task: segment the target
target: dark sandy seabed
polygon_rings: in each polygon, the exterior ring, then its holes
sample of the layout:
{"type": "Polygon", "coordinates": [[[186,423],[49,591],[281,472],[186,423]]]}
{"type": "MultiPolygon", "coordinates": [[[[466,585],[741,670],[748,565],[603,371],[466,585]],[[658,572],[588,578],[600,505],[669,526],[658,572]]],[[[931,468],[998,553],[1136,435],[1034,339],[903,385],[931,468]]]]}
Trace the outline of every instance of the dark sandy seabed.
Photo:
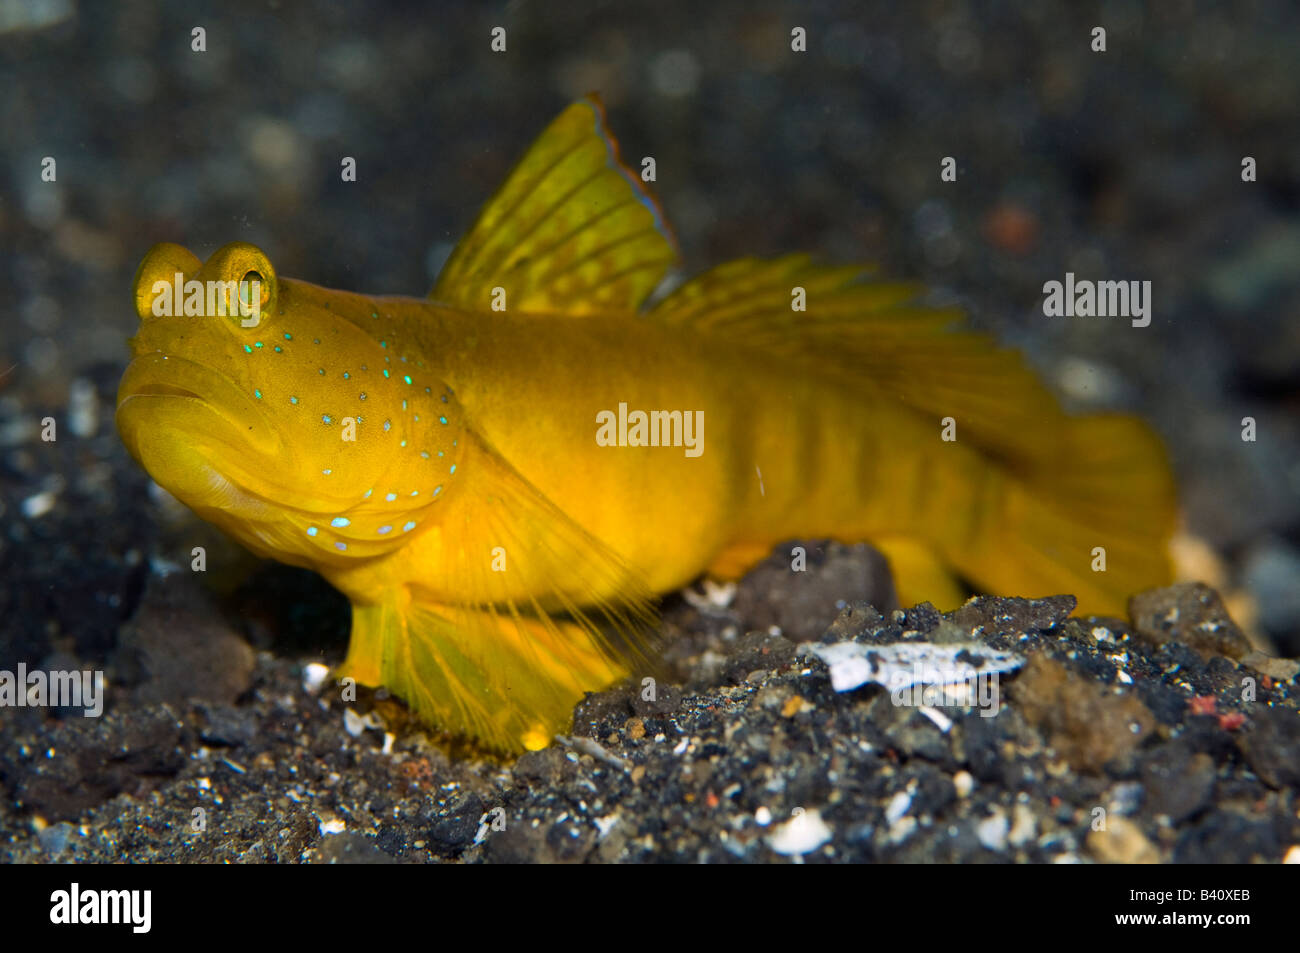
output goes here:
{"type": "Polygon", "coordinates": [[[1300,861],[1300,734],[1295,667],[1300,631],[1300,21],[1294,3],[1028,4],[713,4],[665,3],[441,4],[433,17],[419,5],[230,3],[192,13],[170,5],[85,3],[58,26],[0,33],[0,189],[0,417],[0,668],[105,669],[110,689],[105,717],[9,708],[0,715],[0,862],[780,861],[804,849],[803,861],[1300,861]],[[738,256],[808,250],[834,261],[878,261],[886,274],[919,279],[1028,357],[1073,409],[1139,412],[1166,437],[1203,571],[1251,637],[1243,637],[1208,589],[1161,590],[1137,605],[1134,621],[1068,619],[1072,599],[976,601],[945,617],[922,605],[896,617],[878,562],[867,549],[809,544],[809,572],[791,574],[786,547],[742,582],[728,606],[672,595],[664,606],[665,671],[653,703],[642,700],[640,678],[581,703],[568,740],[511,761],[488,760],[428,736],[393,699],[305,688],[309,667],[338,663],[347,647],[347,604],[312,574],[251,561],[152,488],[112,431],[112,407],[134,321],[127,291],[135,265],[154,241],[180,241],[204,257],[231,239],[259,243],[282,274],[359,292],[419,294],[523,147],[565,103],[596,88],[628,156],[657,155],[660,197],[692,273],[738,256]],[[834,693],[826,666],[800,645],[849,639],[865,643],[971,640],[1025,656],[1025,667],[1001,680],[1002,713],[898,707],[878,686],[834,693]],[[1041,285],[1065,274],[1153,282],[1155,318],[1149,328],[1043,318],[1041,285]],[[484,38],[498,18],[511,30],[511,55],[495,57],[484,38]],[[804,23],[813,42],[804,59],[787,54],[790,22],[804,23]],[[186,43],[196,17],[209,26],[211,53],[194,57],[186,43]],[[937,186],[936,156],[958,157],[960,183],[937,186]],[[334,181],[342,154],[361,157],[356,188],[334,181]],[[1112,49],[1098,58],[1083,39],[1101,17],[1112,49]],[[60,159],[56,188],[31,173],[49,153],[60,159]],[[209,551],[201,580],[186,565],[196,545],[209,551]],[[1258,159],[1258,182],[1240,181],[1242,155],[1258,159]],[[45,415],[60,422],[57,443],[38,437],[45,415]],[[1242,417],[1258,421],[1258,442],[1241,441],[1242,417]]]}
{"type": "MultiPolygon", "coordinates": [[[[1276,862],[1297,857],[1300,735],[1294,662],[1270,658],[1251,648],[1211,590],[1196,585],[1154,591],[1137,603],[1140,629],[1117,620],[1068,618],[1075,600],[979,598],[946,615],[925,604],[883,615],[864,601],[836,609],[835,594],[851,589],[889,600],[878,557],[867,548],[809,544],[810,569],[795,575],[778,554],[742,581],[726,609],[703,592],[671,600],[665,614],[667,676],[648,701],[641,680],[589,697],[576,709],[573,733],[547,749],[504,762],[482,758],[425,734],[396,702],[365,690],[349,705],[330,686],[314,691],[302,660],[283,648],[254,651],[185,572],[150,576],[108,676],[132,700],[101,719],[6,718],[0,731],[0,773],[8,793],[0,808],[1,858],[8,861],[399,862],[833,861],[928,862],[1276,862]],[[935,718],[872,685],[837,694],[805,639],[824,642],[972,641],[1025,656],[1026,666],[1001,682],[1002,710],[986,718],[975,708],[946,707],[935,718]],[[198,808],[207,829],[193,831],[198,808]]],[[[303,634],[326,625],[331,593],[310,574],[272,568],[276,590],[321,611],[272,621],[303,634]]]]}

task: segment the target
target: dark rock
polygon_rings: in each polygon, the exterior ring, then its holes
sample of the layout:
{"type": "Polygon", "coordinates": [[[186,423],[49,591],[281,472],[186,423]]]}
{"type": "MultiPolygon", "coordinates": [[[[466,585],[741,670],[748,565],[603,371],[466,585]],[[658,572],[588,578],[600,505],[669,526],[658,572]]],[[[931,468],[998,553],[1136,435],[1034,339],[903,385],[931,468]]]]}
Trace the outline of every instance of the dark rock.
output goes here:
{"type": "Polygon", "coordinates": [[[1048,598],[1036,599],[1005,598],[986,596],[975,598],[953,612],[952,620],[956,625],[968,631],[979,629],[985,637],[1013,635],[1028,632],[1043,632],[1052,630],[1065,621],[1075,609],[1077,601],[1072,595],[1059,595],[1048,598]]]}
{"type": "Polygon", "coordinates": [[[382,850],[376,843],[374,839],[356,832],[347,832],[323,837],[320,846],[313,852],[311,864],[397,864],[396,859],[382,850]]]}
{"type": "Polygon", "coordinates": [[[138,794],[178,771],[186,759],[179,749],[183,729],[174,712],[166,706],[135,710],[130,716],[115,714],[97,719],[77,719],[61,723],[49,731],[38,750],[7,747],[0,757],[0,774],[11,787],[13,799],[20,807],[49,819],[76,820],[82,812],[124,792],[138,794]]]}
{"type": "MultiPolygon", "coordinates": [[[[457,853],[467,848],[473,843],[484,820],[486,805],[476,793],[466,792],[456,796],[447,804],[441,808],[431,823],[427,837],[434,849],[441,853],[457,853]]],[[[488,817],[486,823],[490,826],[492,818],[488,817]]]]}
{"type": "Polygon", "coordinates": [[[1250,716],[1248,728],[1239,735],[1237,743],[1250,768],[1269,786],[1276,789],[1300,786],[1300,714],[1294,711],[1280,708],[1263,708],[1250,716]]]}
{"type": "Polygon", "coordinates": [[[1153,815],[1166,815],[1176,824],[1194,815],[1209,804],[1214,788],[1216,772],[1215,762],[1209,755],[1195,752],[1190,746],[1180,740],[1162,745],[1143,760],[1140,770],[1144,791],[1144,807],[1153,815]]]}
{"type": "Polygon", "coordinates": [[[975,712],[961,719],[956,731],[960,731],[966,762],[972,775],[982,782],[997,782],[1002,778],[1004,761],[1001,748],[1004,739],[1003,724],[999,718],[984,718],[975,712]]]}
{"type": "Polygon", "coordinates": [[[644,679],[634,687],[630,700],[632,709],[636,714],[644,716],[665,715],[670,714],[678,709],[682,701],[682,687],[669,684],[660,680],[649,682],[644,679]]]}
{"type": "Polygon", "coordinates": [[[1056,750],[1077,770],[1096,773],[1109,763],[1128,756],[1154,727],[1155,719],[1134,694],[1113,695],[1103,687],[1075,676],[1060,664],[1040,654],[1032,656],[1012,687],[1013,698],[1028,722],[1038,728],[1056,750]]]}
{"type": "Polygon", "coordinates": [[[531,785],[551,786],[558,782],[563,772],[566,763],[563,753],[559,748],[553,746],[539,751],[528,752],[518,757],[513,770],[516,778],[531,785]]]}
{"type": "Polygon", "coordinates": [[[737,641],[735,652],[728,660],[723,674],[734,683],[743,682],[752,672],[777,670],[794,659],[795,645],[780,635],[773,635],[765,631],[749,632],[737,641]]]}
{"type": "Polygon", "coordinates": [[[1180,583],[1164,588],[1154,589],[1135,595],[1130,599],[1129,610],[1136,635],[1155,647],[1170,642],[1179,642],[1193,649],[1206,659],[1218,655],[1240,660],[1251,651],[1250,642],[1233,621],[1217,592],[1202,583],[1180,583]]]}
{"type": "Polygon", "coordinates": [[[258,728],[256,717],[252,712],[226,705],[204,705],[199,707],[204,720],[200,731],[200,738],[205,744],[235,747],[246,744],[255,738],[258,728]]]}
{"type": "Polygon", "coordinates": [[[940,625],[941,615],[933,605],[926,601],[904,611],[900,625],[906,630],[914,630],[926,636],[940,625]]]}
{"type": "Polygon", "coordinates": [[[1271,825],[1264,822],[1255,822],[1234,812],[1216,810],[1182,833],[1174,847],[1173,861],[1182,864],[1238,864],[1264,862],[1277,862],[1282,857],[1283,847],[1271,825]]]}
{"type": "Polygon", "coordinates": [[[484,859],[495,863],[528,864],[555,862],[555,856],[548,844],[547,837],[541,828],[536,828],[526,823],[507,823],[506,830],[489,832],[483,845],[484,859]]]}
{"type": "Polygon", "coordinates": [[[882,555],[865,544],[849,547],[838,544],[812,541],[794,541],[776,547],[772,556],[751,570],[739,584],[732,608],[750,627],[764,629],[777,625],[787,639],[797,642],[818,638],[839,614],[836,605],[851,600],[862,600],[887,610],[897,605],[887,563],[882,555]],[[795,570],[792,566],[795,546],[802,550],[805,569],[795,570]],[[835,558],[826,558],[828,548],[835,558]]]}
{"type": "Polygon", "coordinates": [[[574,733],[589,736],[594,735],[598,726],[604,723],[621,723],[632,715],[631,693],[626,690],[587,693],[577,705],[574,714],[574,733]]]}
{"type": "Polygon", "coordinates": [[[877,720],[886,724],[885,733],[892,747],[907,756],[921,758],[930,762],[955,768],[955,763],[948,740],[934,723],[914,708],[894,705],[888,694],[882,694],[873,701],[873,709],[880,714],[877,720]]]}
{"type": "Polygon", "coordinates": [[[1176,725],[1181,723],[1186,715],[1187,701],[1185,694],[1163,682],[1144,680],[1135,686],[1138,696],[1160,723],[1167,725],[1176,725]]]}
{"type": "Polygon", "coordinates": [[[231,703],[250,687],[255,655],[244,639],[229,627],[203,591],[185,573],[177,572],[164,577],[152,576],[136,615],[123,627],[116,667],[134,687],[133,695],[142,705],[163,702],[178,704],[196,700],[231,703]]]}
{"type": "Polygon", "coordinates": [[[864,602],[857,602],[849,605],[840,612],[822,636],[821,641],[830,643],[842,641],[872,641],[893,629],[894,635],[886,641],[896,641],[902,629],[897,624],[889,621],[873,606],[864,602]]]}

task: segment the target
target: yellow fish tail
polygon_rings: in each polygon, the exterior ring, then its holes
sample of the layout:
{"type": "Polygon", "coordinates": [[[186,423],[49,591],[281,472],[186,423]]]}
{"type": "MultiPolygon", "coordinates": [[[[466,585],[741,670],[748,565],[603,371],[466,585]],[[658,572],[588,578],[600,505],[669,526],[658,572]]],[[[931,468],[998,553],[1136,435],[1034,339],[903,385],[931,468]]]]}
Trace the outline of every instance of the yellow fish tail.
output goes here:
{"type": "MultiPolygon", "coordinates": [[[[901,602],[928,600],[948,609],[961,600],[961,579],[988,593],[1024,596],[1075,593],[1081,612],[1122,614],[1128,594],[1168,582],[1172,574],[1167,548],[1177,522],[1174,481],[1159,438],[1137,419],[1113,414],[1071,418],[1018,354],[961,325],[957,311],[917,305],[915,284],[869,280],[863,267],[828,267],[796,254],[773,260],[743,259],[721,266],[676,290],[650,312],[650,317],[695,334],[728,338],[734,346],[760,349],[829,382],[834,393],[837,449],[811,482],[795,471],[784,476],[801,489],[799,524],[767,526],[770,540],[822,531],[848,542],[869,540],[890,558],[901,602]],[[869,474],[850,472],[856,461],[872,468],[869,474]]],[[[781,507],[761,497],[746,514],[758,526],[781,507]]],[[[763,467],[770,484],[778,480],[769,458],[763,467]]],[[[728,563],[731,576],[747,567],[728,563]]],[[[823,405],[810,404],[808,417],[823,405]]]]}
{"type": "Polygon", "coordinates": [[[990,534],[975,555],[958,563],[968,578],[994,591],[1029,595],[1076,594],[1081,613],[1124,616],[1129,595],[1147,588],[1168,584],[1174,575],[1168,545],[1176,527],[1177,511],[1173,478],[1160,439],[1139,419],[1110,414],[1059,420],[1067,436],[1067,448],[1062,455],[1023,478],[1009,480],[1001,510],[1007,522],[990,534]]]}
{"type": "Polygon", "coordinates": [[[918,538],[904,536],[892,537],[886,536],[872,539],[872,545],[884,555],[889,565],[898,605],[908,607],[924,602],[929,602],[944,611],[951,611],[964,601],[966,593],[951,564],[942,558],[933,546],[918,538]]]}
{"type": "Polygon", "coordinates": [[[1067,437],[1060,455],[1027,470],[986,460],[986,473],[946,487],[960,503],[921,521],[923,535],[877,542],[890,561],[902,604],[924,598],[947,611],[961,602],[960,577],[981,592],[1036,597],[1067,593],[1077,596],[1079,612],[1123,617],[1130,594],[1171,581],[1172,566],[1167,544],[1173,534],[1177,518],[1172,477],[1159,439],[1139,420],[1111,414],[1069,419],[1058,411],[1055,424],[1067,437]]]}

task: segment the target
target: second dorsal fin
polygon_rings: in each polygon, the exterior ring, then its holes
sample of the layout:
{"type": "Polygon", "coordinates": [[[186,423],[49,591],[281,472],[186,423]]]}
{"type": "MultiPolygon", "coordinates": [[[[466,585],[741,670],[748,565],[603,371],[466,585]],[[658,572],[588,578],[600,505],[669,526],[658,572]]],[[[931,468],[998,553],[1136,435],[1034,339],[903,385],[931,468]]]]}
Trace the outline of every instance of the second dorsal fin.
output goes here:
{"type": "Polygon", "coordinates": [[[602,106],[594,96],[573,103],[553,121],[528,150],[497,193],[485,205],[472,229],[459,243],[440,274],[430,298],[476,310],[487,310],[505,294],[504,308],[511,311],[582,313],[634,313],[678,257],[676,247],[659,209],[634,174],[620,162],[615,141],[606,130],[602,106]]]}

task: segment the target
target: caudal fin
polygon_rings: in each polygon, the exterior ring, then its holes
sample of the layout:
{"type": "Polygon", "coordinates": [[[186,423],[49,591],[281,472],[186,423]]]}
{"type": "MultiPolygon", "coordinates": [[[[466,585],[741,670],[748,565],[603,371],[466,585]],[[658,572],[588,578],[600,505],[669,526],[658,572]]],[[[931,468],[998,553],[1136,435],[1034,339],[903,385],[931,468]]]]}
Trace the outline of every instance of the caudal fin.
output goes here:
{"type": "Polygon", "coordinates": [[[1003,485],[999,519],[972,550],[953,549],[946,554],[959,573],[983,590],[1034,597],[1060,593],[1075,594],[1079,613],[1123,616],[1130,594],[1172,581],[1172,565],[1168,546],[1177,518],[1173,478],[1160,440],[1141,420],[1116,414],[1061,419],[1066,432],[1065,448],[1058,458],[1041,463],[1026,472],[1008,474],[1003,485]]]}
{"type": "Polygon", "coordinates": [[[1011,596],[1076,595],[1083,613],[1121,614],[1131,593],[1172,579],[1168,547],[1176,522],[1175,487],[1160,439],[1138,419],[1116,415],[1070,417],[1018,354],[963,326],[956,311],[916,305],[920,286],[870,280],[863,268],[822,266],[801,255],[772,260],[742,259],[717,268],[678,289],[649,312],[651,318],[782,355],[789,363],[858,391],[863,403],[890,401],[923,427],[900,427],[902,445],[892,445],[894,434],[875,432],[864,437],[901,462],[895,479],[871,489],[897,498],[884,501],[890,525],[881,527],[879,515],[855,524],[853,512],[843,514],[846,541],[869,540],[891,559],[900,602],[958,600],[957,576],[981,591],[1011,596]],[[955,428],[956,444],[938,444],[945,420],[955,428]],[[807,312],[792,310],[792,293],[802,294],[807,312]]]}

